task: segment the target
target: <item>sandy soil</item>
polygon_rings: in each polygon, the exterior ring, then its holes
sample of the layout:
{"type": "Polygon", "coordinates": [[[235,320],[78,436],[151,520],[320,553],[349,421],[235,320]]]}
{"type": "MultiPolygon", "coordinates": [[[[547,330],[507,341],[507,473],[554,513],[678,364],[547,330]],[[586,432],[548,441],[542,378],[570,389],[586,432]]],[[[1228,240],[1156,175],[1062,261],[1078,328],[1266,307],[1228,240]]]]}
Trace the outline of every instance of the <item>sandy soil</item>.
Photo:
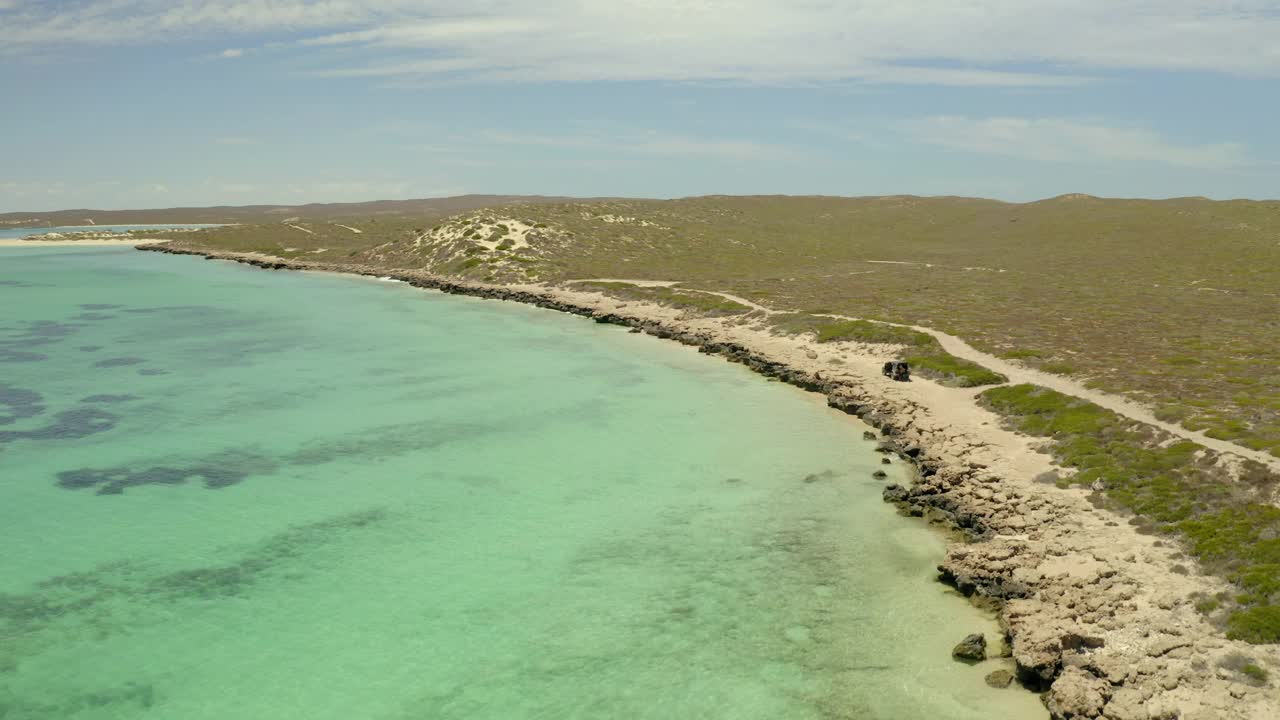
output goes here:
{"type": "MultiPolygon", "coordinates": [[[[1233,659],[1246,658],[1280,677],[1280,648],[1230,641],[1194,608],[1193,593],[1212,594],[1229,589],[1221,579],[1195,571],[1195,562],[1158,537],[1142,534],[1119,517],[1091,505],[1087,491],[1033,480],[1053,468],[1050,456],[1038,450],[1041,441],[1004,429],[998,416],[977,405],[978,388],[951,388],[923,379],[898,384],[880,374],[886,348],[852,343],[815,343],[803,337],[773,335],[764,324],[739,317],[703,318],[644,302],[615,299],[570,286],[526,285],[495,286],[435,277],[420,271],[368,268],[367,273],[459,293],[521,301],[590,316],[689,344],[751,366],[762,373],[827,393],[828,403],[880,427],[884,449],[922,468],[913,488],[886,487],[886,498],[897,500],[906,512],[946,525],[981,531],[974,542],[954,542],[939,568],[942,578],[973,597],[996,603],[1022,682],[1041,691],[1053,718],[1274,720],[1280,716],[1280,693],[1274,680],[1260,688],[1231,668],[1233,659]]],[[[286,269],[353,271],[319,262],[217,253],[216,257],[286,269]]],[[[1042,382],[1022,367],[990,362],[987,356],[940,337],[949,351],[1007,372],[1013,379],[1042,382]]],[[[968,630],[945,628],[959,640],[968,630]]]]}
{"type": "Polygon", "coordinates": [[[1168,433],[1192,441],[1221,453],[1231,454],[1251,459],[1280,471],[1280,459],[1271,454],[1246,448],[1234,443],[1209,437],[1202,432],[1157,419],[1151,409],[1122,396],[1096,390],[1070,378],[1041,371],[976,350],[959,338],[926,327],[910,326],[914,329],[934,336],[948,353],[958,357],[974,361],[1009,377],[1012,383],[1032,383],[1088,400],[1131,419],[1158,427],[1168,433]]]}
{"type": "MultiPolygon", "coordinates": [[[[1093,389],[1074,379],[1042,371],[977,350],[959,338],[928,327],[885,322],[877,320],[866,320],[880,324],[908,328],[931,335],[937,339],[944,350],[952,355],[975,362],[1007,376],[1013,384],[1031,383],[1087,400],[1133,420],[1158,427],[1168,433],[1195,442],[1218,452],[1254,460],[1280,472],[1280,459],[1268,453],[1243,447],[1234,443],[1209,437],[1201,431],[1191,430],[1180,425],[1159,420],[1150,408],[1122,396],[1093,389]]],[[[700,290],[769,314],[795,312],[794,310],[774,310],[737,296],[721,292],[700,290]]],[[[659,280],[597,279],[597,282],[619,282],[645,286],[676,286],[677,281],[659,280]]],[[[866,319],[840,315],[823,315],[835,319],[860,320],[866,319]]]]}

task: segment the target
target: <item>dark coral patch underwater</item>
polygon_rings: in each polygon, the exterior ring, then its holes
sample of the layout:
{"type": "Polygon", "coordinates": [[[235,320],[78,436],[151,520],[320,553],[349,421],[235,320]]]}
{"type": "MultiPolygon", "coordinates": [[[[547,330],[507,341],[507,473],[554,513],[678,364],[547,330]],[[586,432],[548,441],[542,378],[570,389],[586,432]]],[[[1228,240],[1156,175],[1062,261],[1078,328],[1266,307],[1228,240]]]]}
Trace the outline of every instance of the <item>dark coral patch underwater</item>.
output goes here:
{"type": "Polygon", "coordinates": [[[94,407],[82,407],[56,413],[54,422],[41,428],[25,431],[0,431],[0,444],[21,439],[36,440],[54,440],[77,439],[107,431],[115,427],[120,418],[116,415],[94,407]]]}
{"type": "Polygon", "coordinates": [[[15,328],[7,328],[4,336],[0,338],[0,362],[37,362],[49,359],[47,355],[35,349],[57,343],[77,332],[82,326],[75,324],[52,321],[32,321],[15,328]]]}
{"type": "Polygon", "coordinates": [[[0,425],[12,424],[18,420],[37,416],[43,413],[45,409],[42,396],[37,392],[31,390],[0,384],[0,406],[4,407],[4,412],[0,413],[0,425]]]}
{"type": "Polygon", "coordinates": [[[94,367],[103,368],[108,368],[130,366],[144,363],[145,359],[137,357],[116,357],[102,360],[94,363],[94,367]]]}
{"type": "Polygon", "coordinates": [[[43,320],[26,322],[27,327],[15,338],[20,341],[25,340],[32,343],[45,344],[63,339],[76,333],[83,327],[78,324],[43,320]]]}
{"type": "Polygon", "coordinates": [[[111,404],[143,399],[137,395],[119,394],[98,394],[82,398],[81,403],[102,403],[111,404]]]}
{"type": "Polygon", "coordinates": [[[32,347],[47,344],[41,341],[33,341],[24,337],[16,339],[6,340],[0,339],[0,362],[36,362],[47,360],[49,356],[43,353],[33,351],[32,347]]]}
{"type": "Polygon", "coordinates": [[[116,467],[112,468],[85,468],[57,472],[57,486],[71,490],[97,488],[97,495],[117,495],[132,487],[147,485],[180,485],[192,480],[202,480],[206,489],[220,489],[239,483],[253,475],[268,474],[276,470],[276,463],[261,455],[224,453],[206,458],[184,465],[159,464],[143,468],[116,467]]]}

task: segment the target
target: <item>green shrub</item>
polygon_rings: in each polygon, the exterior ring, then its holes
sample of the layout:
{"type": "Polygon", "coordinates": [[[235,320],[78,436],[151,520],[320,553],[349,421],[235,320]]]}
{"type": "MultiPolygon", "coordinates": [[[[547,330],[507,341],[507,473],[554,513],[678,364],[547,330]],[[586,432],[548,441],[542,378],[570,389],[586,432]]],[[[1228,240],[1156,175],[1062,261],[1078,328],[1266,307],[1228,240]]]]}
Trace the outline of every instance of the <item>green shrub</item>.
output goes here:
{"type": "Polygon", "coordinates": [[[787,334],[815,333],[817,342],[857,341],[866,343],[904,346],[909,351],[905,357],[897,356],[893,358],[907,361],[918,374],[953,386],[972,387],[1005,383],[1007,378],[975,363],[952,356],[944,351],[933,336],[907,328],[862,320],[839,320],[808,313],[779,313],[769,317],[768,322],[774,329],[787,334]]]}
{"type": "Polygon", "coordinates": [[[1251,684],[1260,686],[1266,683],[1269,675],[1266,669],[1262,667],[1252,658],[1242,653],[1233,651],[1220,658],[1216,663],[1220,668],[1243,675],[1246,681],[1251,684]]]}
{"type": "Polygon", "coordinates": [[[939,351],[932,354],[912,355],[905,358],[911,367],[922,375],[940,380],[947,384],[962,387],[973,387],[1002,384],[1008,381],[1007,377],[970,361],[939,351]]]}
{"type": "Polygon", "coordinates": [[[1229,638],[1256,644],[1271,644],[1280,642],[1280,607],[1273,605],[1262,605],[1240,609],[1232,613],[1227,619],[1227,634],[1229,638]]]}
{"type": "MultiPolygon", "coordinates": [[[[1227,618],[1229,636],[1254,643],[1280,643],[1280,605],[1271,604],[1280,600],[1280,508],[1250,500],[1210,473],[1196,461],[1203,447],[1187,441],[1154,446],[1150,429],[1089,402],[1037,386],[1026,384],[989,389],[980,396],[987,406],[1006,417],[1016,430],[1056,440],[1052,451],[1061,464],[1079,470],[1068,482],[1087,486],[1099,480],[1105,483],[1107,501],[1136,514],[1135,521],[1151,526],[1153,531],[1180,535],[1190,551],[1208,570],[1221,574],[1245,591],[1235,597],[1236,607],[1227,618]]],[[[1204,613],[1218,609],[1219,603],[1206,600],[1196,606],[1204,613]]]]}
{"type": "Polygon", "coordinates": [[[916,347],[936,346],[938,341],[930,335],[905,328],[862,320],[830,320],[817,326],[817,342],[822,343],[841,341],[853,341],[877,344],[900,345],[916,347]]]}
{"type": "Polygon", "coordinates": [[[1163,421],[1177,423],[1186,419],[1193,411],[1188,407],[1181,405],[1166,405],[1157,408],[1154,412],[1156,418],[1163,421]]]}
{"type": "Polygon", "coordinates": [[[1120,420],[1119,415],[1087,401],[1030,384],[1023,384],[988,390],[982,394],[988,405],[1000,413],[1015,417],[1020,430],[1029,434],[1042,436],[1097,435],[1116,427],[1120,420]]]}
{"type": "Polygon", "coordinates": [[[1255,664],[1250,663],[1242,667],[1240,672],[1257,683],[1264,684],[1268,681],[1268,672],[1263,668],[1255,664]]]}
{"type": "Polygon", "coordinates": [[[1248,423],[1238,420],[1229,420],[1223,419],[1212,425],[1205,430],[1205,434],[1209,437],[1222,440],[1232,440],[1243,437],[1249,434],[1250,430],[1248,423]]]}
{"type": "Polygon", "coordinates": [[[1041,365],[1039,369],[1045,372],[1061,375],[1068,375],[1076,373],[1076,367],[1064,362],[1052,362],[1041,365]]]}
{"type": "Polygon", "coordinates": [[[749,307],[709,293],[702,293],[695,291],[686,291],[664,286],[640,286],[629,283],[615,282],[579,281],[574,285],[620,298],[647,301],[713,316],[744,314],[751,311],[749,307]]]}
{"type": "Polygon", "coordinates": [[[1215,598],[1207,598],[1197,601],[1195,604],[1195,609],[1202,614],[1207,615],[1218,609],[1221,605],[1221,601],[1215,598]]]}
{"type": "Polygon", "coordinates": [[[778,313],[769,317],[768,322],[774,329],[785,334],[794,335],[809,333],[817,333],[820,328],[825,326],[832,321],[828,318],[819,317],[805,313],[778,313]]]}

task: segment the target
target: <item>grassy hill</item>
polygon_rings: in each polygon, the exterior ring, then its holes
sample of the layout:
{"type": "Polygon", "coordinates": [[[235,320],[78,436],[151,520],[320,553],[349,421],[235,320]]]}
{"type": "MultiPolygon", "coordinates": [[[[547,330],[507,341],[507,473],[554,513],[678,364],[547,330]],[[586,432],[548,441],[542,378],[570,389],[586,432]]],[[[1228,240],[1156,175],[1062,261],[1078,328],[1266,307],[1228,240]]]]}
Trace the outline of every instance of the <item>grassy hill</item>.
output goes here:
{"type": "Polygon", "coordinates": [[[1152,404],[1161,417],[1280,457],[1280,202],[1212,201],[1196,198],[1155,201],[1066,196],[1022,205],[975,199],[896,196],[873,198],[785,197],[705,197],[668,201],[543,202],[453,214],[355,215],[302,224],[310,233],[280,222],[207,231],[187,239],[221,247],[390,267],[417,267],[477,279],[558,281],[589,278],[679,279],[685,287],[726,291],[776,309],[839,314],[930,326],[960,336],[981,349],[1152,404]]]}

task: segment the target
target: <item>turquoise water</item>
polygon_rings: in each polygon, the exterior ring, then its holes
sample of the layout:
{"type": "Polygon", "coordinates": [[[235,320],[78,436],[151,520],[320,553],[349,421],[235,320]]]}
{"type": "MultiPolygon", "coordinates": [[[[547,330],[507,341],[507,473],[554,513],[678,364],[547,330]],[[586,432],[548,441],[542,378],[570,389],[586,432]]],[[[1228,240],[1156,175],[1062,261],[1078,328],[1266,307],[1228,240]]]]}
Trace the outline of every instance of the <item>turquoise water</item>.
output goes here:
{"type": "Polygon", "coordinates": [[[217,227],[217,225],[209,224],[154,224],[150,225],[103,225],[27,228],[0,228],[0,239],[14,239],[51,232],[66,233],[92,231],[115,232],[122,232],[131,230],[164,229],[189,229],[196,228],[217,227]]]}
{"type": "Polygon", "coordinates": [[[943,542],[920,524],[897,516],[879,500],[878,461],[857,420],[830,412],[814,397],[681,347],[576,318],[517,305],[437,295],[393,283],[318,274],[282,273],[116,248],[0,248],[0,673],[0,718],[350,719],[701,718],[747,719],[1045,717],[1031,693],[986,688],[981,677],[1000,665],[965,666],[949,659],[949,648],[969,631],[995,632],[995,624],[932,580],[943,542]]]}

